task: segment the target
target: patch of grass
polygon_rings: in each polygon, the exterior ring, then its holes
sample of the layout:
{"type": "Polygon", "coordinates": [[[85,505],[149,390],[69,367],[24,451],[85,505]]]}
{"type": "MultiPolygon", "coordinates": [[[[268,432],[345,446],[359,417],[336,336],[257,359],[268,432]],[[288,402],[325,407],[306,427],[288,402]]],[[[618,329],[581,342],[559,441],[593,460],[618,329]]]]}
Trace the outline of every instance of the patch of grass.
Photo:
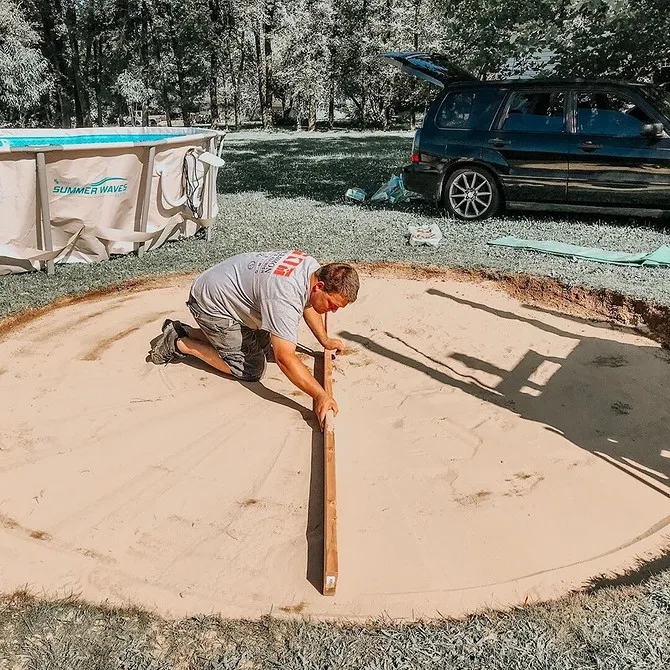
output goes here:
{"type": "MultiPolygon", "coordinates": [[[[80,670],[125,668],[129,670],[268,668],[315,670],[331,669],[504,670],[592,669],[611,670],[666,668],[670,662],[670,575],[664,572],[638,587],[609,587],[592,594],[575,594],[550,604],[529,606],[506,613],[483,613],[460,620],[398,622],[385,618],[365,624],[316,622],[305,619],[266,617],[258,621],[225,620],[215,616],[196,616],[171,621],[139,610],[97,607],[71,599],[45,602],[21,593],[0,600],[0,667],[80,670]]],[[[294,612],[295,605],[283,609],[294,612]]]]}

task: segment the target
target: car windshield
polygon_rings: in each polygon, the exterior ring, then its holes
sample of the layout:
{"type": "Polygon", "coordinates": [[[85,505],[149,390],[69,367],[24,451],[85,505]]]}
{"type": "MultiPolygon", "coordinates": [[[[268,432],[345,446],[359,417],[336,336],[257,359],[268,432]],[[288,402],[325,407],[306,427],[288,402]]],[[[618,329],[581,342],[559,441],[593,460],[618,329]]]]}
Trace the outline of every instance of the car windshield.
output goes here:
{"type": "Polygon", "coordinates": [[[670,119],[670,94],[661,88],[649,86],[644,89],[646,93],[653,103],[666,118],[670,119]]]}

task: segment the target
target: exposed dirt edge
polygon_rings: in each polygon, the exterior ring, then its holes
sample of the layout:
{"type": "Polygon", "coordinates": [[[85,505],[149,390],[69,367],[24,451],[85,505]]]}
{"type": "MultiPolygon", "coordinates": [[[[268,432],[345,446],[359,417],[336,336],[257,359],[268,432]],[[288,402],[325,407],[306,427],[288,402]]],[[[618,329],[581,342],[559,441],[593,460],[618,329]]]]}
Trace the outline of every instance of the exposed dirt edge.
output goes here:
{"type": "MultiPolygon", "coordinates": [[[[505,273],[488,269],[443,268],[434,266],[421,266],[398,262],[386,262],[366,263],[353,263],[361,273],[368,276],[428,280],[448,280],[464,282],[491,282],[494,286],[520,301],[570,314],[632,328],[660,343],[670,349],[670,308],[607,289],[592,289],[572,286],[552,278],[516,273],[505,273]]],[[[168,275],[138,278],[92,291],[82,295],[63,297],[41,308],[25,310],[0,320],[0,341],[13,329],[58,308],[78,303],[96,300],[106,296],[169,287],[175,280],[192,278],[197,273],[181,273],[168,275]]]]}
{"type": "Polygon", "coordinates": [[[552,309],[561,312],[632,328],[667,347],[670,347],[670,307],[660,305],[604,288],[596,289],[569,285],[553,278],[516,273],[505,273],[488,269],[469,269],[416,266],[406,263],[357,263],[356,267],[365,275],[430,280],[448,280],[466,282],[492,282],[495,288],[502,290],[521,302],[552,309]]]}
{"type": "Polygon", "coordinates": [[[194,277],[196,273],[176,273],[167,275],[135,278],[127,281],[112,284],[104,288],[76,295],[66,296],[59,298],[48,304],[38,308],[23,310],[0,319],[0,342],[14,329],[59,308],[71,305],[94,301],[112,295],[121,295],[134,292],[170,287],[176,280],[194,277]]]}

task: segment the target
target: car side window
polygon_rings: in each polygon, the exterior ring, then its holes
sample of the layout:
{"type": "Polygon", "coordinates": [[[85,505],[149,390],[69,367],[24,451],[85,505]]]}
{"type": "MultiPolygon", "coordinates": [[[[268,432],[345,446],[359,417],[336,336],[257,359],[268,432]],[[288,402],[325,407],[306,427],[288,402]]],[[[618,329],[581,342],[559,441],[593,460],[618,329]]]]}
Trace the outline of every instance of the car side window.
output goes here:
{"type": "Polygon", "coordinates": [[[604,135],[618,137],[631,137],[640,135],[643,125],[653,123],[652,119],[632,101],[619,94],[608,92],[579,92],[576,96],[577,132],[581,134],[604,135]]]}
{"type": "Polygon", "coordinates": [[[564,132],[565,128],[564,116],[566,94],[562,91],[517,91],[512,94],[506,116],[501,126],[501,130],[525,132],[549,132],[557,133],[564,132]]]}
{"type": "Polygon", "coordinates": [[[478,90],[472,89],[464,89],[451,92],[446,95],[439,109],[435,120],[437,127],[444,129],[470,129],[475,128],[486,113],[488,108],[494,101],[496,94],[496,90],[482,89],[478,90]]]}

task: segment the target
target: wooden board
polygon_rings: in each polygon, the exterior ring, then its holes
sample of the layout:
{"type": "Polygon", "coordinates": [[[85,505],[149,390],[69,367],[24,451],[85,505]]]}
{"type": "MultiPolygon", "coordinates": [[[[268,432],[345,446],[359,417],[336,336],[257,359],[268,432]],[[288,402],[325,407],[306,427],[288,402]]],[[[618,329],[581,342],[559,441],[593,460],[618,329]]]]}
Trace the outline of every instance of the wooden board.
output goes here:
{"type": "MultiPolygon", "coordinates": [[[[323,432],[324,440],[324,552],[323,575],[323,595],[334,595],[336,590],[338,575],[337,520],[336,501],[335,437],[333,412],[328,412],[323,432]]],[[[327,349],[324,353],[324,388],[331,396],[333,392],[332,386],[333,352],[327,349]]]]}
{"type": "MultiPolygon", "coordinates": [[[[322,594],[330,596],[335,595],[338,577],[337,517],[336,504],[336,480],[335,447],[334,416],[332,412],[328,412],[323,426],[324,467],[324,521],[323,530],[324,534],[323,557],[323,585],[322,594]]],[[[333,396],[332,374],[335,352],[331,350],[324,350],[323,363],[323,380],[324,388],[329,395],[333,396]]],[[[328,326],[327,313],[324,317],[324,327],[327,334],[328,326]]]]}

